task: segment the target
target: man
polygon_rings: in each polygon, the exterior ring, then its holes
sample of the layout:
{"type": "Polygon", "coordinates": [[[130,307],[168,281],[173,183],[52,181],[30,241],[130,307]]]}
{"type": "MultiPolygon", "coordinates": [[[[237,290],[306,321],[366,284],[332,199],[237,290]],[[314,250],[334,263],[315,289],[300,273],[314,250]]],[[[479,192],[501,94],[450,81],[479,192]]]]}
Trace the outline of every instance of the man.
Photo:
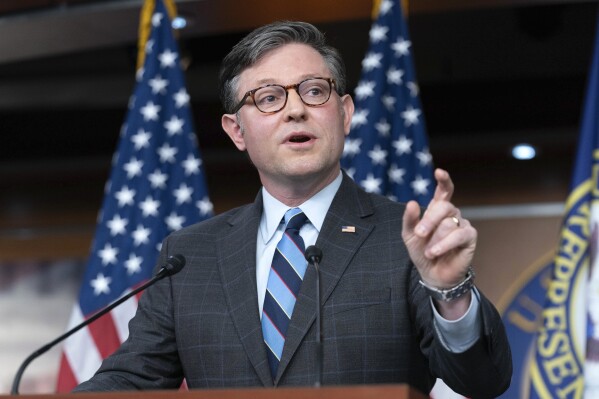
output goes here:
{"type": "Polygon", "coordinates": [[[322,288],[323,384],[406,383],[428,393],[438,376],[462,395],[479,398],[497,396],[508,387],[512,371],[510,350],[500,318],[491,303],[472,287],[473,274],[470,267],[476,245],[477,232],[451,202],[454,187],[447,171],[435,170],[437,185],[433,200],[423,215],[415,202],[404,205],[364,192],[340,170],[340,159],[354,109],[351,97],[345,93],[344,65],[337,51],[325,44],[323,34],[310,24],[286,21],[259,28],[238,43],[224,60],[221,72],[222,98],[226,113],[222,117],[222,126],[239,150],[246,151],[258,172],[263,186],[254,203],[230,211],[170,235],[164,242],[159,263],[163,264],[167,257],[181,252],[188,264],[180,273],[158,283],[143,295],[126,341],[79,390],[165,389],[178,387],[185,377],[189,388],[218,387],[312,385],[317,377],[315,309],[315,270],[303,261],[303,249],[315,243],[324,254],[320,263],[322,288]]]}

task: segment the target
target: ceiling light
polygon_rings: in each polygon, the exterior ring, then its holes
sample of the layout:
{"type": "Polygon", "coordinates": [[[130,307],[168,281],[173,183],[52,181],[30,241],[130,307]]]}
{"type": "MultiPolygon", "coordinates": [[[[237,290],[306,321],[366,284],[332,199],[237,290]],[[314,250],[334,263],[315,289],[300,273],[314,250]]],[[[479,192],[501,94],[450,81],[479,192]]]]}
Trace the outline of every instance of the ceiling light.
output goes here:
{"type": "Polygon", "coordinates": [[[528,144],[518,144],[512,148],[512,155],[515,159],[522,160],[529,160],[535,158],[536,154],[536,149],[532,145],[528,144]]]}
{"type": "Polygon", "coordinates": [[[185,17],[178,15],[180,16],[177,16],[173,19],[171,24],[173,29],[178,30],[185,28],[187,25],[187,21],[185,17]]]}

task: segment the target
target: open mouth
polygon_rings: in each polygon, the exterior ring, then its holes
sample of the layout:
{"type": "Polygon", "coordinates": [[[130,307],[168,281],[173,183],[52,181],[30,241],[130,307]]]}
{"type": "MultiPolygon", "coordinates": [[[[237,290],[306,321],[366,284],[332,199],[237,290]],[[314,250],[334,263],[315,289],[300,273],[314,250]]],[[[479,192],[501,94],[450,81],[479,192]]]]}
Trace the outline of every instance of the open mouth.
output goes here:
{"type": "Polygon", "coordinates": [[[311,139],[307,136],[294,136],[289,139],[290,142],[295,143],[303,143],[308,141],[311,139]]]}

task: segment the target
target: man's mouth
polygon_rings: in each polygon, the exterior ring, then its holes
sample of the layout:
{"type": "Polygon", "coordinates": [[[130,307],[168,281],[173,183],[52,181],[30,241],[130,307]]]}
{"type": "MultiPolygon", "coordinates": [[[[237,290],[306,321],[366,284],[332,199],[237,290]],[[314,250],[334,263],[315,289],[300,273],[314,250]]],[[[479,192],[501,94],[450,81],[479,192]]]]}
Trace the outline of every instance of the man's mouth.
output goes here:
{"type": "Polygon", "coordinates": [[[302,135],[298,135],[300,136],[294,136],[289,139],[290,142],[295,143],[302,143],[306,142],[310,140],[310,137],[302,135]]]}

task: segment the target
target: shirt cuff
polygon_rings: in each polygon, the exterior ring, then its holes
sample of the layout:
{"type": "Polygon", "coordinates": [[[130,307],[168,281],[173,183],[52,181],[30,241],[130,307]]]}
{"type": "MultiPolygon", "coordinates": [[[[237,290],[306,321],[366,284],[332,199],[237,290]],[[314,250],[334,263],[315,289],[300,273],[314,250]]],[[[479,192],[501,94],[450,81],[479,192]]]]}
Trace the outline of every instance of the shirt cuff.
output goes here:
{"type": "Polygon", "coordinates": [[[480,336],[481,326],[481,317],[479,317],[479,294],[474,286],[472,292],[470,306],[464,315],[460,318],[456,320],[448,320],[442,317],[435,308],[432,298],[430,299],[430,303],[433,310],[434,316],[435,327],[443,345],[448,350],[455,353],[461,353],[467,351],[477,341],[480,336]]]}

